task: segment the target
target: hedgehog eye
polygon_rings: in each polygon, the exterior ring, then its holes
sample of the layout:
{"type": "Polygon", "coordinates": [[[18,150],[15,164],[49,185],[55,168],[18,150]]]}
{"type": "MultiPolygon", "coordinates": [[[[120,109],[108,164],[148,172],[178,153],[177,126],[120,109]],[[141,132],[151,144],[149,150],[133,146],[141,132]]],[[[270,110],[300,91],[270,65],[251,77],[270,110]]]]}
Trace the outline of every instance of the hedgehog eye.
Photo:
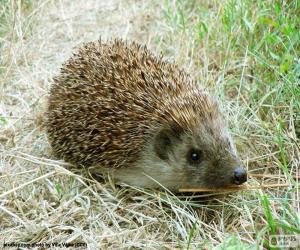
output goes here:
{"type": "Polygon", "coordinates": [[[193,164],[201,162],[202,158],[202,153],[201,151],[196,149],[193,149],[189,152],[188,157],[188,161],[193,164]]]}

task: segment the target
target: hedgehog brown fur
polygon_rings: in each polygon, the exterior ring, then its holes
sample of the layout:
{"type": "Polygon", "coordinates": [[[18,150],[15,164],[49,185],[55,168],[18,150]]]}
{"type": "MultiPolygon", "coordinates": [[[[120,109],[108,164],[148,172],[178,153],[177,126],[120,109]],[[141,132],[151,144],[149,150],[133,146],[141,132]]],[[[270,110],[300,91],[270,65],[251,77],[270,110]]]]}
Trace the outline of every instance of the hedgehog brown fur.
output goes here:
{"type": "Polygon", "coordinates": [[[56,155],[76,165],[91,166],[98,172],[109,171],[120,182],[147,187],[156,187],[158,182],[167,187],[172,189],[180,187],[221,186],[233,183],[239,184],[245,181],[246,172],[242,168],[238,167],[240,163],[236,155],[235,149],[217,103],[214,99],[208,96],[190,76],[175,65],[153,55],[146,47],[120,40],[104,43],[100,41],[87,43],[64,64],[59,75],[55,77],[50,92],[48,110],[47,130],[49,141],[56,155]]]}

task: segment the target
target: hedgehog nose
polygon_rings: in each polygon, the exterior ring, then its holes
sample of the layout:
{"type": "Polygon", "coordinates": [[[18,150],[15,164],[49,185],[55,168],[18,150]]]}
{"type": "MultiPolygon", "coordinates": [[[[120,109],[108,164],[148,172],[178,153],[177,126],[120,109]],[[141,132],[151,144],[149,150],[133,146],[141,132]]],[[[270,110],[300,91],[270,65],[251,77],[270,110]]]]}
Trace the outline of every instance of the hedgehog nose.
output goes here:
{"type": "Polygon", "coordinates": [[[239,185],[247,181],[247,173],[245,169],[241,167],[238,167],[234,169],[234,183],[238,185],[239,185]]]}

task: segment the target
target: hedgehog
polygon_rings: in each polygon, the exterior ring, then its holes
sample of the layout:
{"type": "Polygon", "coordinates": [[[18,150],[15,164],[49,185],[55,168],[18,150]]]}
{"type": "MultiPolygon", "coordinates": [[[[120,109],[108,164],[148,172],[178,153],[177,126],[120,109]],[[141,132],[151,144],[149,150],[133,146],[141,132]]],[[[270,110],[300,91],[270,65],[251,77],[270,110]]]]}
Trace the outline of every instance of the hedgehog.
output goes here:
{"type": "Polygon", "coordinates": [[[124,40],[117,39],[105,42],[101,40],[85,43],[63,65],[60,71],[54,78],[49,94],[47,116],[47,135],[55,156],[81,168],[90,168],[92,173],[99,174],[108,173],[116,182],[146,188],[167,188],[174,191],[180,188],[216,188],[245,183],[247,179],[247,173],[240,160],[218,101],[207,93],[191,76],[176,65],[149,51],[146,46],[124,40]]]}

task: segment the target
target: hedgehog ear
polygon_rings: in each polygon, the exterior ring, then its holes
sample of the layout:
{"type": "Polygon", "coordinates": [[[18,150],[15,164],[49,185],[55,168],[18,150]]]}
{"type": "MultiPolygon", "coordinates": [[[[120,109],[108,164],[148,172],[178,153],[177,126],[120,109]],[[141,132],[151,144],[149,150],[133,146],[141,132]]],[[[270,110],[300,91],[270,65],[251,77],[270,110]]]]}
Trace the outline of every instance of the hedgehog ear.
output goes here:
{"type": "Polygon", "coordinates": [[[169,126],[171,127],[164,128],[159,131],[155,138],[154,147],[155,152],[162,160],[166,160],[168,159],[168,155],[172,150],[173,146],[179,142],[182,129],[181,129],[177,126],[169,126]]]}

